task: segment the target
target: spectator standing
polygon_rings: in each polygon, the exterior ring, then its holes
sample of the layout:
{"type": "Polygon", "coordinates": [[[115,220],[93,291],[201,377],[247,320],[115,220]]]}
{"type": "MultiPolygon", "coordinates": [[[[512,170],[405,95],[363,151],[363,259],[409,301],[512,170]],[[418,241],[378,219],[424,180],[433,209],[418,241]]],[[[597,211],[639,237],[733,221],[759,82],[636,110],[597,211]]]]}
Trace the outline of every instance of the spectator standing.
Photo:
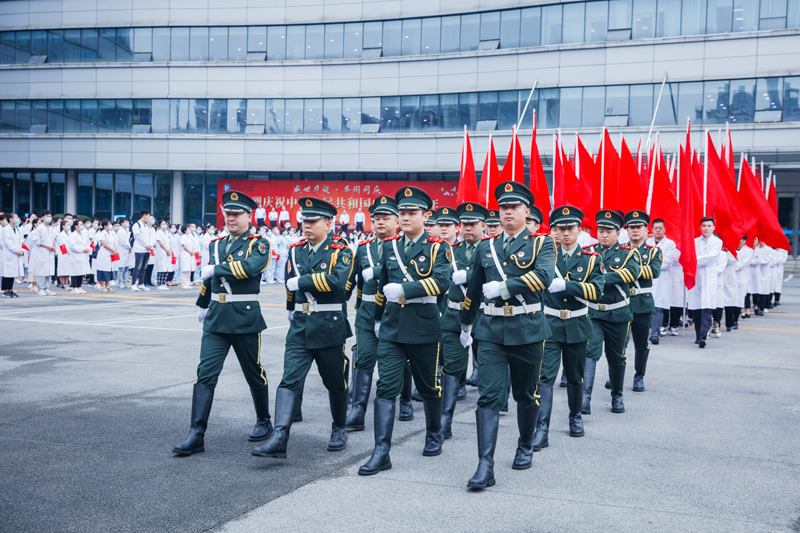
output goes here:
{"type": "Polygon", "coordinates": [[[150,220],[154,220],[149,211],[143,210],[140,214],[139,220],[133,224],[132,230],[133,238],[133,244],[132,248],[135,259],[132,275],[132,285],[131,290],[135,292],[142,290],[149,291],[149,288],[145,287],[145,277],[148,264],[155,244],[154,234],[150,220]]]}

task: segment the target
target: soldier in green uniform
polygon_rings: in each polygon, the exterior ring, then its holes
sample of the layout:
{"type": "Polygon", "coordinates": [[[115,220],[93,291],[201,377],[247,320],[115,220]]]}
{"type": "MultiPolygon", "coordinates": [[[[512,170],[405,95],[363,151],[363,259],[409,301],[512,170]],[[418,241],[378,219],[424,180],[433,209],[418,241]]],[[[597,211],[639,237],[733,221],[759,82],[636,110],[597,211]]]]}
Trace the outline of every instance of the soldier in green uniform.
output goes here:
{"type": "Polygon", "coordinates": [[[633,339],[635,351],[633,391],[640,392],[645,390],[643,381],[650,350],[649,341],[650,325],[655,308],[654,298],[652,293],[653,280],[659,277],[662,260],[662,251],[656,246],[650,246],[646,245],[647,233],[647,228],[650,222],[649,216],[643,211],[631,211],[625,215],[625,222],[631,245],[637,248],[641,261],[641,270],[638,278],[631,290],[631,310],[633,314],[633,320],[631,324],[631,335],[633,339]]]}
{"type": "Polygon", "coordinates": [[[543,309],[552,333],[545,343],[543,362],[539,385],[541,404],[533,445],[537,451],[548,446],[548,434],[553,402],[553,388],[562,360],[567,383],[570,437],[582,437],[584,433],[581,411],[583,402],[583,380],[588,341],[592,331],[587,302],[596,302],[603,292],[604,280],[602,270],[602,260],[597,253],[580,249],[578,240],[583,212],[574,206],[562,206],[553,210],[550,220],[551,227],[556,229],[559,244],[556,250],[556,275],[543,299],[543,309]]]}
{"type": "Polygon", "coordinates": [[[372,221],[372,228],[375,238],[360,242],[355,259],[356,264],[351,274],[348,290],[352,290],[351,285],[355,284],[357,291],[355,329],[356,327],[357,356],[352,378],[353,396],[353,406],[347,417],[346,426],[348,431],[363,431],[365,426],[365,418],[372,382],[372,378],[377,359],[378,339],[374,332],[377,284],[384,261],[382,241],[396,235],[399,214],[396,201],[392,196],[378,196],[369,208],[372,221]]]}
{"type": "Polygon", "coordinates": [[[532,236],[525,225],[526,216],[534,202],[533,193],[522,184],[510,181],[499,184],[495,190],[504,232],[499,236],[482,240],[478,247],[461,317],[463,342],[469,343],[469,328],[475,324],[471,334],[479,343],[478,359],[479,363],[478,386],[480,395],[476,412],[479,464],[474,476],[468,482],[468,488],[482,489],[495,484],[493,458],[499,424],[499,414],[506,400],[510,366],[510,377],[513,394],[517,404],[517,419],[520,435],[512,469],[530,469],[533,455],[532,443],[539,407],[538,384],[542,361],[544,340],[550,336],[550,329],[541,308],[541,296],[547,289],[554,275],[555,259],[553,239],[549,236],[532,236]],[[484,315],[476,322],[478,312],[484,315]]]}
{"type": "Polygon", "coordinates": [[[485,221],[488,210],[476,202],[467,202],[459,205],[457,209],[457,215],[461,225],[462,242],[453,243],[451,267],[453,272],[448,292],[447,307],[442,317],[442,350],[444,362],[443,372],[443,403],[442,424],[445,439],[452,438],[452,419],[461,386],[461,378],[467,369],[469,357],[469,346],[464,346],[460,338],[462,330],[460,316],[466,294],[466,288],[474,268],[477,247],[483,236],[485,221]]]}
{"type": "Polygon", "coordinates": [[[265,239],[249,233],[249,219],[257,203],[241,191],[227,191],[222,197],[224,215],[229,236],[211,241],[209,265],[202,269],[203,283],[196,304],[199,308],[198,320],[203,323],[203,331],[197,377],[193,392],[190,430],[186,439],[173,448],[173,452],[182,456],[204,451],[204,437],[216,385],[226,357],[232,346],[251,390],[257,421],[249,441],[259,441],[267,439],[273,431],[269,409],[269,393],[266,374],[260,363],[260,334],[266,327],[257,298],[260,288],[261,273],[266,269],[271,255],[269,242],[265,239]]]}
{"type": "Polygon", "coordinates": [[[346,286],[354,263],[352,252],[348,246],[334,241],[329,234],[332,221],[336,214],[336,208],[327,202],[314,198],[301,198],[303,232],[306,238],[290,247],[287,268],[289,278],[286,282],[288,316],[290,324],[285,343],[284,374],[277,390],[275,406],[275,432],[265,444],[252,450],[253,455],[285,459],[290,430],[311,364],[315,362],[325,387],[328,391],[332,420],[332,430],[327,451],[340,451],[345,448],[347,440],[346,424],[348,397],[346,377],[348,361],[344,353],[344,343],[352,334],[345,310],[346,286]]]}
{"type": "Polygon", "coordinates": [[[438,456],[442,450],[443,434],[441,426],[442,398],[437,372],[441,334],[437,296],[447,288],[449,278],[451,255],[450,246],[443,240],[430,237],[424,229],[424,222],[433,202],[423,190],[412,187],[403,187],[395,195],[400,213],[400,225],[404,235],[387,239],[383,243],[384,264],[379,277],[375,314],[375,331],[378,338],[378,365],[379,377],[374,405],[375,447],[372,456],[359,470],[359,475],[372,475],[391,468],[390,456],[395,400],[403,385],[403,373],[409,361],[415,382],[423,399],[426,422],[426,432],[423,456],[438,456]]]}
{"type": "Polygon", "coordinates": [[[536,206],[531,206],[531,211],[526,217],[526,226],[530,232],[530,233],[535,235],[539,230],[540,225],[542,224],[543,218],[541,210],[536,206]]]}
{"type": "Polygon", "coordinates": [[[618,244],[618,236],[623,223],[623,217],[613,210],[601,210],[596,214],[598,237],[598,244],[583,249],[599,253],[603,261],[605,290],[597,302],[588,302],[592,324],[592,334],[588,345],[584,379],[584,397],[582,414],[591,414],[591,397],[597,363],[604,349],[609,368],[609,377],[611,388],[612,412],[622,414],[625,410],[623,400],[623,389],[626,359],[625,350],[630,322],[633,318],[629,305],[630,290],[639,275],[640,269],[640,260],[638,251],[632,247],[618,244]]]}

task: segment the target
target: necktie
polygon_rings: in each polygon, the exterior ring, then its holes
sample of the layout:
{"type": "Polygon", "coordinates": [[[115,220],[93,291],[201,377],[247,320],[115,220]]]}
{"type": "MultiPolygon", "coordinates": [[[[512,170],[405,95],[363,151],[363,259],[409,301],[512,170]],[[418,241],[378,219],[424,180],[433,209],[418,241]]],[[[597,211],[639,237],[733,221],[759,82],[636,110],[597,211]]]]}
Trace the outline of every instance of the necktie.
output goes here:
{"type": "Polygon", "coordinates": [[[508,236],[506,239],[505,245],[504,247],[504,251],[506,254],[508,250],[513,242],[515,238],[515,237],[508,236]]]}
{"type": "Polygon", "coordinates": [[[310,247],[309,250],[309,260],[310,262],[313,258],[315,253],[314,247],[310,247]]]}
{"type": "Polygon", "coordinates": [[[377,247],[377,255],[379,260],[383,259],[382,258],[383,252],[383,247],[382,242],[378,242],[377,247]]]}
{"type": "Polygon", "coordinates": [[[406,243],[404,248],[404,252],[407,257],[409,253],[411,248],[413,245],[413,240],[406,238],[406,243]]]}
{"type": "Polygon", "coordinates": [[[564,253],[562,253],[560,259],[560,263],[559,268],[563,276],[564,273],[565,275],[566,270],[566,266],[569,260],[569,258],[568,254],[564,253]]]}
{"type": "Polygon", "coordinates": [[[474,254],[475,249],[475,245],[473,244],[468,244],[466,254],[468,263],[472,258],[474,254]]]}

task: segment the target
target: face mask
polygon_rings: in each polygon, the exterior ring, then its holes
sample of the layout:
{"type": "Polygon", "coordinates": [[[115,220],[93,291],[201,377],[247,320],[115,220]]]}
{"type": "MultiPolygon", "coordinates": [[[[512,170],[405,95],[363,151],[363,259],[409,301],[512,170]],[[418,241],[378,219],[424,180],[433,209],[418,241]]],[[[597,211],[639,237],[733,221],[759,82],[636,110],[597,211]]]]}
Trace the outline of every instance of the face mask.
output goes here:
{"type": "Polygon", "coordinates": [[[52,223],[52,217],[46,217],[45,216],[44,221],[48,224],[52,223]]]}
{"type": "Polygon", "coordinates": [[[167,225],[163,225],[161,226],[161,230],[162,230],[166,231],[168,227],[167,225]]]}
{"type": "Polygon", "coordinates": [[[72,226],[72,222],[68,221],[67,220],[64,224],[65,229],[68,228],[70,228],[72,226]]]}
{"type": "Polygon", "coordinates": [[[266,231],[263,230],[258,233],[261,235],[266,235],[266,231]]]}
{"type": "Polygon", "coordinates": [[[154,217],[150,217],[148,220],[148,222],[150,225],[154,225],[155,221],[155,219],[154,217]]]}
{"type": "Polygon", "coordinates": [[[16,227],[20,227],[21,223],[21,221],[20,219],[16,219],[15,218],[14,223],[16,227]]]}
{"type": "Polygon", "coordinates": [[[196,232],[196,228],[190,228],[189,231],[190,233],[194,233],[196,232]]]}
{"type": "Polygon", "coordinates": [[[119,228],[121,227],[117,226],[113,228],[115,229],[114,230],[117,232],[121,229],[119,228]]]}
{"type": "Polygon", "coordinates": [[[84,229],[84,226],[81,224],[80,223],[77,227],[77,228],[79,231],[84,229]]]}
{"type": "Polygon", "coordinates": [[[177,228],[171,228],[171,233],[175,233],[177,232],[177,228]]]}
{"type": "Polygon", "coordinates": [[[95,229],[98,229],[99,228],[99,224],[96,223],[91,226],[95,229]]]}

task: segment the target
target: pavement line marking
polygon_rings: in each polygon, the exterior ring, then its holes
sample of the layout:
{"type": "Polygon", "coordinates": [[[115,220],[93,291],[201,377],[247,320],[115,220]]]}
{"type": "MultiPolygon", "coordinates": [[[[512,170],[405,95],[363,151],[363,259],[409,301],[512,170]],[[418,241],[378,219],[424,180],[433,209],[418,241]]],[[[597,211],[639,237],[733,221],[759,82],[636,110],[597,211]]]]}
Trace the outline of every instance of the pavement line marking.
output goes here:
{"type": "Polygon", "coordinates": [[[4,313],[0,313],[0,317],[13,315],[15,316],[19,314],[26,313],[50,311],[56,311],[73,308],[78,308],[82,310],[97,309],[103,309],[111,307],[118,307],[126,304],[121,302],[120,303],[98,304],[90,306],[86,306],[85,304],[77,305],[50,306],[31,308],[24,308],[16,311],[4,313]]]}
{"type": "Polygon", "coordinates": [[[192,314],[169,315],[164,315],[148,317],[129,319],[120,320],[105,322],[99,325],[116,325],[120,323],[124,323],[138,321],[157,320],[169,318],[175,318],[192,317],[196,316],[196,313],[190,313],[192,314]]]}
{"type": "Polygon", "coordinates": [[[789,329],[767,328],[742,327],[740,325],[739,329],[742,330],[766,331],[775,332],[783,332],[800,333],[800,330],[794,329],[789,329]]]}
{"type": "MultiPolygon", "coordinates": [[[[69,322],[45,320],[20,319],[0,317],[0,320],[31,323],[40,323],[54,325],[86,326],[96,326],[105,327],[105,324],[97,323],[69,322]]],[[[170,331],[181,331],[198,333],[202,333],[202,330],[195,330],[175,328],[166,328],[150,326],[136,326],[119,324],[115,324],[114,327],[138,329],[150,329],[170,331]]]]}
{"type": "Polygon", "coordinates": [[[784,279],[784,282],[790,281],[794,276],[794,274],[790,274],[789,276],[788,274],[788,277],[784,279]]]}

